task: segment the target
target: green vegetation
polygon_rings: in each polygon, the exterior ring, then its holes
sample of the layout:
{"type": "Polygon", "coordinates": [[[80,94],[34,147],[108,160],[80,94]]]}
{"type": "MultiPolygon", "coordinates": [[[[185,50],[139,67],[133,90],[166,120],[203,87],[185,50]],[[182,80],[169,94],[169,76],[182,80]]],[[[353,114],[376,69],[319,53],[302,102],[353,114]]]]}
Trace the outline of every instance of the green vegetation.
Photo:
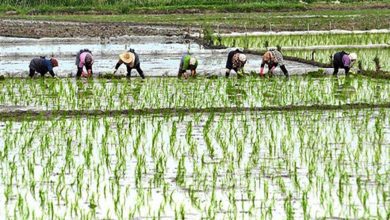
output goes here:
{"type": "Polygon", "coordinates": [[[298,76],[292,77],[288,80],[277,77],[271,78],[246,77],[241,79],[234,78],[230,79],[221,78],[215,79],[206,79],[202,77],[186,81],[178,80],[174,78],[150,78],[144,81],[138,80],[114,79],[110,80],[104,79],[96,79],[84,81],[77,81],[73,79],[64,79],[58,80],[49,78],[43,79],[7,79],[0,82],[2,96],[0,96],[0,106],[27,106],[40,110],[115,110],[138,109],[193,108],[198,109],[207,108],[242,107],[304,106],[319,105],[338,105],[358,103],[381,104],[390,102],[390,86],[386,80],[375,80],[357,75],[346,78],[298,76]],[[213,92],[209,92],[211,88],[213,92]]]}
{"type": "Polygon", "coordinates": [[[0,4],[0,10],[10,10],[29,11],[37,13],[56,12],[86,12],[90,10],[99,11],[106,11],[120,13],[126,13],[133,10],[151,11],[156,10],[194,10],[233,11],[241,10],[248,11],[281,10],[296,10],[320,8],[330,8],[347,9],[353,7],[361,7],[362,5],[368,7],[384,7],[390,1],[386,0],[378,0],[374,1],[364,0],[357,1],[347,0],[340,1],[347,4],[331,4],[332,1],[327,0],[326,2],[317,0],[307,0],[305,1],[312,4],[307,5],[301,3],[297,0],[280,0],[276,1],[272,0],[131,0],[127,1],[119,0],[63,0],[59,1],[51,0],[3,0],[0,4]]]}
{"type": "MultiPolygon", "coordinates": [[[[19,1],[11,0],[5,0],[1,2],[5,5],[28,6],[50,5],[55,6],[79,6],[77,5],[86,6],[123,5],[124,4],[136,6],[150,7],[163,6],[175,6],[198,5],[214,5],[227,4],[250,3],[273,3],[276,1],[268,0],[206,0],[129,0],[124,2],[123,0],[63,0],[59,1],[51,0],[17,0],[19,1]]],[[[298,0],[280,0],[276,3],[298,3],[298,0]]]]}
{"type": "Polygon", "coordinates": [[[66,21],[89,22],[123,22],[143,24],[155,24],[185,26],[198,27],[211,26],[216,32],[231,31],[281,31],[285,30],[290,31],[313,30],[343,29],[350,30],[383,29],[389,28],[390,13],[390,9],[360,9],[358,10],[347,10],[339,11],[335,10],[284,12],[252,13],[220,13],[216,12],[208,13],[201,13],[157,14],[138,14],[132,13],[124,15],[101,15],[97,14],[83,15],[78,14],[74,15],[67,13],[61,16],[55,15],[27,15],[23,14],[11,16],[0,13],[0,18],[8,18],[35,20],[66,21]]]}
{"type": "Polygon", "coordinates": [[[386,219],[388,211],[389,148],[388,148],[390,117],[388,109],[373,110],[274,112],[255,113],[203,114],[147,116],[78,117],[17,121],[0,120],[0,186],[2,198],[0,203],[3,208],[0,218],[31,219],[61,218],[108,219],[157,218],[161,217],[183,219],[193,218],[222,219],[248,218],[281,219],[295,218],[300,219],[325,218],[329,216],[336,218],[365,218],[386,219]]]}
{"type": "Polygon", "coordinates": [[[373,59],[378,56],[381,69],[385,71],[390,71],[390,47],[388,46],[384,48],[380,47],[375,48],[374,44],[390,45],[390,33],[375,33],[353,34],[344,34],[326,33],[324,34],[312,34],[276,35],[253,36],[233,37],[219,37],[218,40],[216,36],[213,44],[222,45],[229,47],[239,47],[262,50],[264,51],[269,47],[274,47],[280,46],[284,55],[292,57],[296,57],[319,62],[327,64],[332,62],[332,58],[334,53],[344,50],[348,52],[354,52],[358,54],[358,58],[361,63],[361,67],[365,70],[376,70],[377,64],[373,59]],[[371,46],[374,48],[354,48],[353,45],[360,46],[371,46]],[[319,47],[323,46],[325,48],[319,48],[307,49],[307,47],[319,47]],[[338,48],[330,48],[333,46],[338,48]],[[332,46],[329,48],[325,47],[332,46]]]}
{"type": "Polygon", "coordinates": [[[40,13],[55,13],[66,12],[73,13],[77,12],[86,13],[91,10],[95,12],[107,12],[125,14],[131,11],[147,12],[160,11],[162,14],[165,11],[189,11],[195,9],[201,11],[205,10],[222,11],[234,11],[238,10],[249,11],[278,10],[290,10],[305,9],[305,6],[296,2],[298,1],[280,1],[276,2],[272,1],[249,1],[238,3],[238,1],[224,0],[215,0],[211,1],[203,0],[198,1],[194,0],[166,1],[168,0],[146,1],[83,1],[73,1],[69,2],[65,1],[57,1],[45,0],[43,4],[41,0],[37,1],[19,1],[16,3],[9,3],[5,0],[5,3],[1,4],[2,10],[17,10],[21,12],[40,13]]]}
{"type": "Polygon", "coordinates": [[[303,34],[295,33],[297,34],[285,35],[278,35],[278,34],[258,36],[229,37],[222,37],[221,44],[230,47],[240,47],[260,49],[266,50],[265,43],[269,47],[277,47],[279,44],[282,48],[289,47],[297,47],[298,50],[299,47],[316,46],[339,46],[346,45],[344,46],[357,45],[385,44],[390,44],[390,33],[380,33],[344,34],[334,33],[312,34],[303,34]]]}
{"type": "Polygon", "coordinates": [[[0,82],[0,202],[2,208],[0,219],[135,219],[139,218],[214,219],[317,219],[329,218],[384,219],[388,218],[390,168],[389,164],[390,116],[390,85],[387,80],[372,78],[354,74],[348,77],[328,77],[320,70],[306,76],[276,77],[261,77],[249,75],[240,78],[202,77],[186,80],[174,78],[120,79],[108,74],[105,78],[84,79],[64,78],[46,78],[22,79],[4,77],[0,82]]]}
{"type": "MultiPolygon", "coordinates": [[[[359,66],[373,71],[373,78],[358,74],[336,77],[325,76],[322,69],[302,76],[259,78],[255,72],[239,78],[202,77],[186,80],[171,78],[123,79],[108,75],[104,78],[83,79],[63,78],[41,78],[27,79],[0,77],[0,207],[0,219],[136,219],[140,218],[195,219],[389,219],[390,139],[390,85],[380,70],[389,70],[390,49],[355,49],[359,56],[359,66]]],[[[242,1],[148,0],[130,1],[102,0],[98,1],[80,0],[22,0],[16,1],[5,0],[0,8],[2,18],[13,18],[99,22],[123,22],[183,25],[202,27],[207,41],[213,41],[213,33],[222,30],[308,30],[389,28],[390,9],[353,9],[358,3],[365,7],[373,2],[367,1],[337,6],[322,3],[306,5],[288,3],[298,1],[242,1]],[[169,14],[174,10],[214,10],[214,13],[182,14],[169,14]],[[253,13],[276,8],[286,10],[305,9],[309,11],[253,13]],[[57,16],[72,11],[92,14],[57,16]],[[243,10],[251,13],[220,13],[220,11],[243,10]],[[14,9],[20,14],[13,17],[4,13],[14,9]],[[127,14],[132,10],[134,5],[137,14],[127,14]],[[313,10],[324,5],[324,10],[313,10]],[[47,6],[34,7],[43,3],[47,6]],[[151,14],[155,10],[161,14],[151,14]]],[[[330,57],[337,50],[303,50],[302,47],[314,45],[389,44],[389,34],[323,35],[220,38],[217,44],[265,49],[270,46],[279,46],[284,54],[329,63],[330,57]],[[301,48],[297,50],[285,50],[287,46],[301,48]]]]}
{"type": "MultiPolygon", "coordinates": [[[[386,71],[390,71],[390,48],[385,48],[363,49],[346,48],[342,49],[336,49],[320,50],[316,49],[314,53],[314,60],[323,63],[330,63],[331,59],[330,58],[334,53],[339,51],[344,50],[348,52],[354,52],[358,54],[358,59],[361,61],[363,70],[369,70],[373,71],[376,70],[376,63],[374,60],[377,55],[380,59],[378,61],[381,66],[381,70],[386,71]]],[[[302,58],[310,60],[312,59],[313,50],[283,50],[283,54],[289,56],[302,58]]],[[[356,68],[358,67],[356,64],[356,68]]]]}

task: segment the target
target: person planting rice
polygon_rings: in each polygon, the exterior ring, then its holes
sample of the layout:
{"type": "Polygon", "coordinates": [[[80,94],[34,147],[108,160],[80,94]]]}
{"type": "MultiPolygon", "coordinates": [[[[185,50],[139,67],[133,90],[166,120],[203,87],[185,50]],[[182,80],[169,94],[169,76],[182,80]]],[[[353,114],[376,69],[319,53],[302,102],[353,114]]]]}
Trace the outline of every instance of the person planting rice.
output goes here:
{"type": "MultiPolygon", "coordinates": [[[[196,74],[196,69],[198,65],[198,60],[194,57],[193,57],[188,53],[182,56],[181,60],[178,74],[178,78],[182,78],[180,77],[188,70],[192,71],[191,72],[191,76],[194,77],[196,74]]],[[[183,76],[187,79],[188,77],[187,73],[183,76]]]]}
{"type": "Polygon", "coordinates": [[[55,72],[54,74],[53,68],[58,66],[58,60],[54,58],[48,59],[44,58],[46,57],[41,57],[39,58],[35,58],[31,60],[29,67],[29,76],[32,77],[34,76],[36,72],[40,73],[42,77],[48,72],[49,72],[52,77],[55,77],[55,72]]]}
{"type": "Polygon", "coordinates": [[[279,64],[280,68],[286,77],[290,76],[285,66],[283,56],[280,51],[274,50],[268,50],[262,57],[262,61],[260,71],[260,76],[264,76],[264,68],[265,64],[267,64],[269,73],[273,74],[274,69],[275,69],[279,64]]]}
{"type": "Polygon", "coordinates": [[[333,75],[337,76],[339,68],[343,68],[345,70],[345,74],[348,75],[351,67],[352,67],[355,62],[357,58],[357,55],[358,54],[354,53],[349,54],[343,51],[342,51],[335,54],[334,53],[333,60],[333,66],[334,70],[333,75]]]}
{"type": "Polygon", "coordinates": [[[225,76],[228,78],[232,69],[237,73],[239,74],[240,71],[242,71],[246,63],[247,59],[246,55],[241,51],[238,49],[229,52],[227,61],[226,66],[226,72],[225,76]]]}
{"type": "Polygon", "coordinates": [[[92,66],[94,62],[93,56],[91,51],[87,49],[83,49],[78,52],[76,56],[76,65],[78,70],[77,71],[77,77],[83,76],[84,77],[91,77],[92,75],[92,66]],[[86,67],[87,73],[84,73],[83,70],[84,66],[86,67]]]}
{"type": "Polygon", "coordinates": [[[119,67],[123,64],[125,64],[127,69],[127,77],[129,77],[131,76],[131,72],[133,68],[136,68],[137,72],[138,72],[142,79],[146,79],[145,78],[144,74],[140,66],[140,62],[139,57],[137,53],[135,53],[134,49],[131,49],[127,52],[123,53],[119,55],[119,60],[116,65],[115,68],[114,74],[115,74],[119,67]]]}

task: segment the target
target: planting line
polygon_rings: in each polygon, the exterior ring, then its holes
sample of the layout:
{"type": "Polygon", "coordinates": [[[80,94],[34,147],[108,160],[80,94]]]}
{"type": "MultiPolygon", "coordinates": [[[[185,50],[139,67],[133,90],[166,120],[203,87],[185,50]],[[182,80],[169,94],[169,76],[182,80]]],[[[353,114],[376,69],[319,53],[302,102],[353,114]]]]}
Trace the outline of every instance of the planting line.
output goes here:
{"type": "MultiPolygon", "coordinates": [[[[385,48],[390,48],[390,44],[370,44],[368,45],[329,45],[313,46],[309,46],[293,47],[285,46],[287,47],[282,47],[282,50],[313,50],[320,49],[318,50],[335,49],[366,49],[385,48]]],[[[267,47],[270,49],[277,49],[277,47],[267,47]]],[[[257,48],[250,48],[250,50],[254,50],[257,48]]]]}
{"type": "Polygon", "coordinates": [[[164,115],[169,114],[173,115],[178,114],[211,113],[224,113],[247,112],[262,112],[285,111],[317,111],[321,110],[325,111],[334,110],[370,109],[385,108],[390,108],[390,102],[388,103],[378,104],[360,103],[337,105],[313,105],[307,106],[293,105],[283,106],[261,107],[223,107],[201,108],[158,108],[138,109],[116,110],[24,110],[0,111],[0,120],[19,119],[23,120],[26,118],[46,119],[50,117],[72,117],[103,116],[132,115],[164,115]]]}

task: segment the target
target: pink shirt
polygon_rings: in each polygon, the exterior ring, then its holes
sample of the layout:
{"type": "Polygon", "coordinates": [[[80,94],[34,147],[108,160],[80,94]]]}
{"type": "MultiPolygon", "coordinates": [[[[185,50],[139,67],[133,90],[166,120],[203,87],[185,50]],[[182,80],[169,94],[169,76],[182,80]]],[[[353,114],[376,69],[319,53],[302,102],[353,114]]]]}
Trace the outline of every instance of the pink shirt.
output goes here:
{"type": "Polygon", "coordinates": [[[344,55],[342,58],[342,60],[344,67],[351,67],[351,60],[349,56],[350,55],[344,55]]]}
{"type": "Polygon", "coordinates": [[[82,68],[84,67],[85,63],[85,59],[88,54],[92,57],[92,64],[93,62],[93,58],[92,54],[91,54],[87,52],[84,52],[80,54],[80,60],[79,67],[82,68]]]}

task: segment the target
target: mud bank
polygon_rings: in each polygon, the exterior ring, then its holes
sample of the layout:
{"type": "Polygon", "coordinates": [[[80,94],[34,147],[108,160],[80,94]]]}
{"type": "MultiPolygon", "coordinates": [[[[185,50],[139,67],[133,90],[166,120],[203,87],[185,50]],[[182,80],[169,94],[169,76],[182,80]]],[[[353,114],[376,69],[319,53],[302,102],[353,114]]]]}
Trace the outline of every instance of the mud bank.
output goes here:
{"type": "MultiPolygon", "coordinates": [[[[70,37],[106,37],[130,35],[143,36],[158,35],[165,36],[182,35],[188,33],[187,27],[160,25],[149,25],[132,23],[128,22],[124,23],[97,23],[75,22],[66,22],[36,21],[20,20],[2,19],[0,22],[0,36],[19,37],[41,38],[44,37],[59,37],[63,38],[70,37]]],[[[192,31],[199,31],[192,27],[192,31]]]]}

